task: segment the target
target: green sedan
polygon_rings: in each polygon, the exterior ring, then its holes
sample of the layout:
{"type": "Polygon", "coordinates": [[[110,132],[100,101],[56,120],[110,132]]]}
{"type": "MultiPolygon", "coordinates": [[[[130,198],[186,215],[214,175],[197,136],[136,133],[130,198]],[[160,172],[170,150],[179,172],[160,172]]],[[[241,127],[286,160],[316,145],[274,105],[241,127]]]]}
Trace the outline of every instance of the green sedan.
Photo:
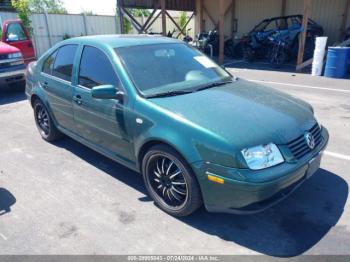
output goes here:
{"type": "Polygon", "coordinates": [[[110,35],[104,36],[80,37],[64,41],[51,48],[37,61],[28,66],[26,74],[26,94],[33,108],[36,125],[43,139],[51,142],[67,135],[102,154],[142,174],[149,195],[162,210],[174,216],[187,216],[203,205],[210,212],[251,213],[263,210],[282,200],[316,172],[320,165],[321,155],[328,142],[328,131],[315,120],[312,107],[308,103],[273,89],[233,77],[230,73],[198,51],[175,39],[151,36],[126,36],[110,35]]]}

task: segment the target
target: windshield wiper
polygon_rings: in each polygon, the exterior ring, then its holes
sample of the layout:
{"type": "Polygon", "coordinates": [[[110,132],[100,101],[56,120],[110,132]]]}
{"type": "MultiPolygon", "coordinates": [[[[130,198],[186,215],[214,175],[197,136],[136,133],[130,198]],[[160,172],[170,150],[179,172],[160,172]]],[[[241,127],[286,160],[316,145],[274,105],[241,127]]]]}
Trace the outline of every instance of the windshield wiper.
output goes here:
{"type": "Polygon", "coordinates": [[[185,90],[177,90],[175,91],[170,91],[147,96],[147,98],[154,98],[167,97],[181,95],[186,94],[193,93],[193,91],[185,90]]]}
{"type": "Polygon", "coordinates": [[[233,80],[229,80],[227,81],[221,81],[207,84],[203,85],[202,85],[196,89],[195,88],[195,92],[211,88],[220,86],[228,84],[233,82],[233,80]]]}

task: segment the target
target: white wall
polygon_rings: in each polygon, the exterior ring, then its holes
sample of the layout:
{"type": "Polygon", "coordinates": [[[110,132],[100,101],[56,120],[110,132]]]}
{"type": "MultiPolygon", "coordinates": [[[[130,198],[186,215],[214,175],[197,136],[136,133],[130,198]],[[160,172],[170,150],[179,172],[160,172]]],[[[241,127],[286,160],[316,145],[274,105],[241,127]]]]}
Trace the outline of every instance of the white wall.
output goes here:
{"type": "Polygon", "coordinates": [[[17,14],[13,12],[6,12],[2,11],[1,13],[0,11],[0,21],[1,25],[0,25],[2,29],[2,25],[3,21],[7,20],[16,19],[17,19],[17,14]]]}
{"type": "Polygon", "coordinates": [[[48,14],[46,19],[45,14],[33,14],[31,17],[34,39],[37,55],[39,56],[45,52],[51,46],[63,40],[63,38],[66,34],[72,37],[103,34],[114,34],[118,33],[118,29],[117,22],[114,16],[87,16],[81,15],[59,14],[48,14]]]}
{"type": "MultiPolygon", "coordinates": [[[[73,37],[87,35],[110,34],[115,34],[119,32],[119,27],[116,18],[113,16],[90,16],[63,14],[48,14],[46,19],[45,14],[33,14],[30,18],[33,31],[33,41],[35,46],[37,57],[41,55],[53,45],[63,40],[64,35],[67,34],[73,37]]],[[[10,12],[0,12],[1,19],[4,21],[10,19],[16,19],[18,14],[10,12]]]]}
{"type": "MultiPolygon", "coordinates": [[[[46,19],[45,14],[33,14],[30,19],[31,19],[33,32],[33,41],[36,51],[38,57],[55,44],[63,40],[64,35],[67,34],[73,37],[87,35],[112,34],[120,33],[119,30],[118,20],[113,16],[88,16],[69,14],[48,14],[46,19]]],[[[162,32],[162,22],[160,16],[150,28],[149,31],[160,33],[162,32]]],[[[9,19],[16,19],[18,14],[10,12],[0,12],[0,15],[3,21],[9,19]]],[[[195,24],[194,17],[188,25],[187,29],[191,28],[192,29],[189,33],[192,37],[194,36],[195,24]]],[[[175,26],[169,18],[167,18],[167,32],[177,28],[175,26]]],[[[134,28],[130,33],[138,34],[134,28]]],[[[179,17],[174,17],[174,21],[178,21],[179,17]]],[[[142,18],[135,18],[141,23],[142,18]]],[[[176,37],[179,32],[175,32],[174,37],[176,37]]],[[[143,19],[146,21],[147,17],[143,19]]]]}

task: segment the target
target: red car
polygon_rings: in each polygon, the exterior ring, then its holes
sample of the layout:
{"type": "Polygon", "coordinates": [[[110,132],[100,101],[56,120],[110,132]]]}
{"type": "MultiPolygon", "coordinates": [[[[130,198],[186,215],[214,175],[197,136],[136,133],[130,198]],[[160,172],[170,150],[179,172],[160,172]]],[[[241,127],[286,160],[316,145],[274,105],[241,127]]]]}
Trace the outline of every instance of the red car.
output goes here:
{"type": "Polygon", "coordinates": [[[35,52],[33,44],[28,31],[20,20],[8,20],[3,23],[2,28],[2,32],[0,46],[0,89],[17,87],[20,86],[24,86],[25,82],[24,72],[25,72],[26,65],[35,59],[35,52]]]}

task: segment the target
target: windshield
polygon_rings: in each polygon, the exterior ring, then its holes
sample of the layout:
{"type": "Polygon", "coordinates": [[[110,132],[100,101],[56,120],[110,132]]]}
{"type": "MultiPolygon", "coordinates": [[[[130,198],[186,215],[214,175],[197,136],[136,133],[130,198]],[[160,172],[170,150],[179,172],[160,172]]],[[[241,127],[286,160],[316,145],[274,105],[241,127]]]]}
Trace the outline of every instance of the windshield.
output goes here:
{"type": "Polygon", "coordinates": [[[173,44],[159,44],[136,46],[117,48],[115,49],[136,87],[144,96],[149,97],[164,93],[187,91],[193,90],[201,86],[213,83],[227,81],[232,78],[227,72],[197,50],[191,48],[184,44],[178,43],[173,44]]]}

